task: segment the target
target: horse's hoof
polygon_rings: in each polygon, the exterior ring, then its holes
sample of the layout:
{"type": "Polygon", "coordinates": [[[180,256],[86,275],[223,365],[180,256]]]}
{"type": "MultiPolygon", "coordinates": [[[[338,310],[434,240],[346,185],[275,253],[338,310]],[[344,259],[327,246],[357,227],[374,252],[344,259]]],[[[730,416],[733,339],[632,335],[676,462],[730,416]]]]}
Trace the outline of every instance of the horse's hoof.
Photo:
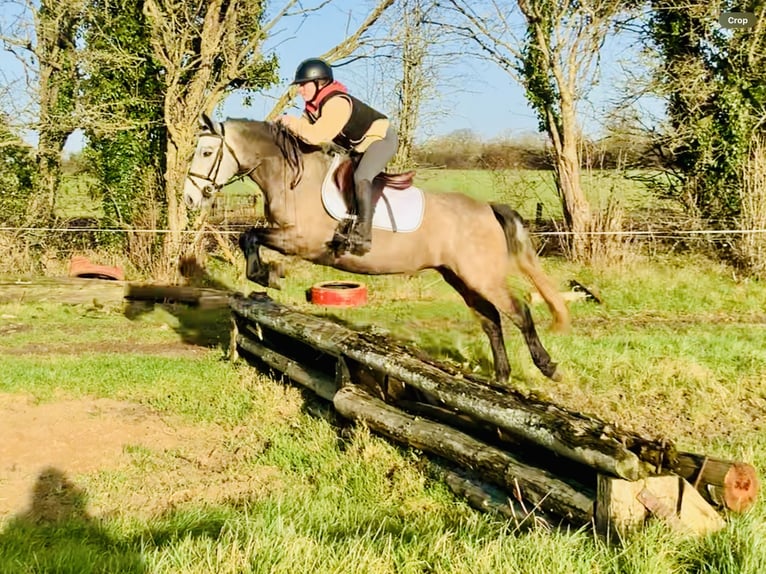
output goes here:
{"type": "Polygon", "coordinates": [[[558,367],[555,367],[553,371],[548,377],[555,382],[562,382],[564,379],[564,374],[561,368],[557,366],[558,367]]]}
{"type": "Polygon", "coordinates": [[[371,249],[371,240],[363,238],[350,238],[349,243],[349,250],[353,255],[362,256],[369,252],[371,249]]]}
{"type": "Polygon", "coordinates": [[[337,232],[336,232],[334,236],[331,241],[327,243],[327,246],[336,258],[342,256],[350,248],[348,237],[337,232]]]}
{"type": "Polygon", "coordinates": [[[554,333],[563,334],[569,333],[571,330],[571,323],[568,321],[554,321],[550,327],[550,331],[554,333]]]}
{"type": "Polygon", "coordinates": [[[281,290],[281,284],[279,280],[281,276],[279,272],[273,268],[269,268],[268,273],[267,286],[277,290],[281,290]]]}
{"type": "Polygon", "coordinates": [[[369,252],[372,246],[366,245],[354,245],[350,250],[350,254],[357,256],[363,256],[369,252]]]}

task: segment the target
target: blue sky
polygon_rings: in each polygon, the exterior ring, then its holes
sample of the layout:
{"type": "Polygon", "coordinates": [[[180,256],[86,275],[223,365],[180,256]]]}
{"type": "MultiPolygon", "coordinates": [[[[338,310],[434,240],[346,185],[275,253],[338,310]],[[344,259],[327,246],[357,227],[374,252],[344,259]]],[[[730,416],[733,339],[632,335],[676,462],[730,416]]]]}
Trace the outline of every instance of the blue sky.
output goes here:
{"type": "MultiPolygon", "coordinates": [[[[526,102],[523,91],[510,76],[493,63],[467,58],[454,58],[445,68],[438,94],[426,103],[427,119],[418,139],[447,134],[456,130],[467,129],[484,138],[501,137],[537,133],[537,118],[526,102]]],[[[275,100],[284,90],[301,60],[324,53],[341,41],[361,23],[375,4],[374,0],[334,0],[319,11],[303,17],[286,18],[278,24],[264,47],[265,54],[275,52],[279,59],[281,84],[268,92],[254,97],[250,106],[244,106],[242,95],[234,93],[221,106],[216,115],[220,118],[239,117],[263,118],[271,109],[275,100]]],[[[635,73],[637,52],[627,36],[610,39],[604,47],[601,65],[601,82],[580,105],[580,119],[586,135],[597,136],[602,131],[604,114],[619,96],[619,85],[625,82],[625,66],[632,66],[635,73]]],[[[336,69],[336,77],[347,85],[352,92],[389,114],[386,104],[379,95],[387,89],[385,85],[374,91],[371,79],[381,75],[374,59],[364,59],[336,69]]],[[[0,51],[0,73],[6,78],[20,72],[13,57],[0,51]]],[[[648,115],[660,114],[661,104],[647,99],[643,104],[648,115]]],[[[77,151],[83,143],[77,134],[68,141],[67,152],[77,151]]],[[[275,9],[283,5],[272,3],[275,9]]],[[[318,1],[303,5],[317,5],[318,1]]],[[[299,113],[295,107],[291,113],[299,113]]]]}
{"type": "MultiPolygon", "coordinates": [[[[452,62],[444,73],[441,89],[442,97],[429,102],[426,107],[442,110],[437,119],[429,120],[419,137],[443,135],[459,129],[469,129],[486,138],[537,132],[538,120],[525,99],[523,90],[508,74],[492,63],[466,57],[452,62]]],[[[280,73],[283,83],[263,97],[256,97],[251,107],[244,107],[238,94],[232,95],[218,112],[218,117],[245,117],[262,118],[271,110],[275,96],[280,96],[301,60],[324,53],[342,40],[362,22],[376,2],[368,0],[336,0],[318,13],[285,21],[278,34],[266,44],[267,49],[275,48],[280,60],[280,73]]],[[[619,86],[626,81],[625,67],[637,72],[638,50],[627,35],[608,40],[603,50],[600,82],[580,105],[580,117],[584,131],[589,135],[597,136],[601,131],[605,114],[620,96],[619,86]]],[[[342,81],[355,93],[387,113],[386,104],[370,96],[369,78],[375,76],[374,63],[369,60],[361,60],[335,70],[336,78],[342,81]]],[[[662,106],[660,102],[646,98],[638,102],[648,117],[661,115],[662,106]]],[[[296,107],[291,113],[299,113],[296,107]]]]}

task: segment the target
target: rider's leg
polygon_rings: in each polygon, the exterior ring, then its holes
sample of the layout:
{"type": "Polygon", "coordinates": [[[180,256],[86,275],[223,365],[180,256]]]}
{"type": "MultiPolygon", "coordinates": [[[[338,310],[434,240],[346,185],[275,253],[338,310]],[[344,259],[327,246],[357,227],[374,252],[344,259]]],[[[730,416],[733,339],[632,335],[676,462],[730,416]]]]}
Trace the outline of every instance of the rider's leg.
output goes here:
{"type": "Polygon", "coordinates": [[[356,255],[362,255],[368,252],[371,247],[372,219],[374,210],[372,182],[375,176],[385,169],[386,165],[396,153],[398,146],[398,138],[393,127],[389,127],[386,134],[385,138],[371,144],[363,154],[354,173],[355,194],[357,206],[357,222],[350,234],[349,239],[351,252],[356,255]]]}

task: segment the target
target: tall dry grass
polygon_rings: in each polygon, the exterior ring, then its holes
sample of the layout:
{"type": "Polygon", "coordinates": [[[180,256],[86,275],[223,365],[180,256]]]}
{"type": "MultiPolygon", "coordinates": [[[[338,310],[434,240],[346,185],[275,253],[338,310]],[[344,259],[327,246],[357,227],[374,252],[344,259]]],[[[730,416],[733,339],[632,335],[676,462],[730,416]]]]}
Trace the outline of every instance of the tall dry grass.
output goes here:
{"type": "Polygon", "coordinates": [[[743,184],[741,190],[741,211],[739,226],[743,233],[734,244],[735,256],[741,266],[754,276],[761,278],[766,278],[766,138],[761,137],[754,140],[751,146],[749,157],[743,168],[743,184]]]}

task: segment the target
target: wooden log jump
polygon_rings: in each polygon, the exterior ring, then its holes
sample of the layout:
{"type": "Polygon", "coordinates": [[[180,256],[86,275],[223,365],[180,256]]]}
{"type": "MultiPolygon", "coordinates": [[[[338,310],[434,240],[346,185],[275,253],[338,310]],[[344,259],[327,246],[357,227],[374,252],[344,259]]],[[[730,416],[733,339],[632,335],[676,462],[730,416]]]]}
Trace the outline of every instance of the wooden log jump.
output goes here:
{"type": "Polygon", "coordinates": [[[510,389],[502,392],[471,380],[457,377],[414,357],[407,351],[382,337],[357,332],[314,316],[301,313],[279,305],[267,297],[253,298],[232,296],[231,307],[236,316],[256,323],[336,358],[346,358],[363,365],[387,378],[393,378],[422,392],[432,400],[452,410],[489,423],[522,442],[547,449],[554,454],[614,476],[631,480],[648,475],[654,467],[662,467],[673,455],[673,444],[644,439],[634,434],[621,432],[606,423],[527,397],[510,389]]]}
{"type": "Polygon", "coordinates": [[[753,505],[759,486],[753,466],[676,451],[672,441],[649,439],[583,415],[509,389],[499,389],[484,380],[439,363],[382,336],[358,332],[316,316],[305,314],[276,303],[262,293],[249,296],[233,295],[230,300],[238,347],[330,402],[343,417],[366,423],[371,429],[395,441],[447,459],[507,492],[509,504],[499,503],[472,479],[450,474],[451,488],[469,495],[478,507],[497,507],[507,516],[518,501],[540,512],[579,524],[594,523],[601,532],[622,531],[639,526],[650,516],[660,517],[672,526],[686,531],[711,532],[724,524],[713,507],[741,512],[753,505]]]}

